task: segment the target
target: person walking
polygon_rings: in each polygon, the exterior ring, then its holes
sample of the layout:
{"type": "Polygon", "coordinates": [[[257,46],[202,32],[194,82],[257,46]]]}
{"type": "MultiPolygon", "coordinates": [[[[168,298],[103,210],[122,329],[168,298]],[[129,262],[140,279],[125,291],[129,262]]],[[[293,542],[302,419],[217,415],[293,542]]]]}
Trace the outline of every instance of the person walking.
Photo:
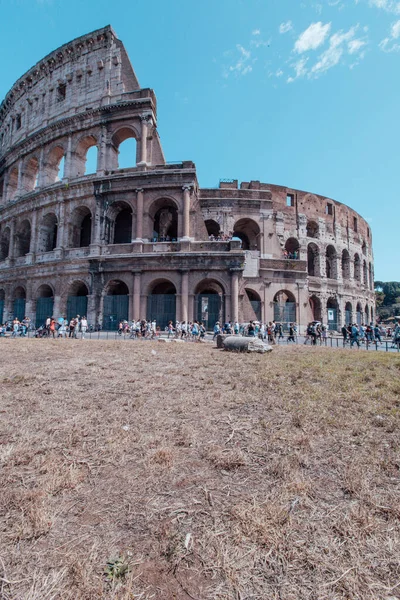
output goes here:
{"type": "Polygon", "coordinates": [[[87,316],[83,316],[81,320],[81,327],[82,339],[85,339],[85,335],[88,327],[88,323],[86,317],[87,316]]]}
{"type": "Polygon", "coordinates": [[[291,340],[294,344],[295,342],[295,336],[296,332],[295,328],[294,323],[290,323],[289,326],[289,335],[287,339],[287,343],[289,343],[291,340]]]}
{"type": "Polygon", "coordinates": [[[358,348],[360,348],[359,335],[359,330],[357,325],[353,323],[351,331],[351,336],[350,347],[352,348],[354,344],[355,343],[356,343],[358,348]]]}

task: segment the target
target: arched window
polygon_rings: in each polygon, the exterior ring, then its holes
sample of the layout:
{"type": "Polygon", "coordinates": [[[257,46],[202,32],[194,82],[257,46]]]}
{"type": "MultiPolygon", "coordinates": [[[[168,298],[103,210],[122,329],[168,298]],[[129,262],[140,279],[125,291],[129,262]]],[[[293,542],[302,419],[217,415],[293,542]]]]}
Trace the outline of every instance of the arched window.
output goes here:
{"type": "Polygon", "coordinates": [[[37,187],[39,171],[39,161],[35,156],[25,162],[24,169],[24,180],[23,184],[24,190],[27,194],[32,191],[37,187]]]}
{"type": "Polygon", "coordinates": [[[91,229],[92,217],[91,212],[88,207],[82,206],[75,209],[72,214],[70,226],[71,230],[71,246],[76,248],[81,247],[88,247],[91,242],[91,229]]]}
{"type": "Polygon", "coordinates": [[[318,238],[319,236],[319,228],[318,224],[314,221],[308,221],[307,224],[307,237],[314,238],[318,238]]]}
{"type": "Polygon", "coordinates": [[[137,145],[135,132],[131,129],[126,127],[120,129],[114,134],[112,139],[113,145],[112,147],[113,151],[111,169],[122,169],[135,167],[137,163],[137,145]]]}
{"type": "Polygon", "coordinates": [[[326,277],[330,279],[337,279],[337,258],[336,251],[334,247],[330,245],[326,250],[326,277]]]}
{"type": "Polygon", "coordinates": [[[98,153],[97,144],[97,140],[92,134],[81,139],[78,144],[75,152],[75,156],[73,164],[73,176],[78,177],[96,173],[97,169],[97,157],[98,153]]]}
{"type": "Polygon", "coordinates": [[[275,295],[273,303],[274,303],[274,320],[282,324],[285,330],[287,330],[290,324],[296,322],[296,301],[294,295],[289,291],[285,290],[281,290],[275,295]]]}
{"type": "Polygon", "coordinates": [[[205,225],[207,230],[207,232],[210,238],[214,238],[217,239],[220,235],[220,225],[215,221],[211,219],[205,221],[205,225]]]}
{"type": "Polygon", "coordinates": [[[368,288],[368,269],[366,261],[364,259],[363,264],[363,282],[366,288],[367,286],[368,288]]]}
{"type": "Polygon", "coordinates": [[[356,314],[356,321],[358,325],[361,325],[363,320],[363,311],[362,306],[360,302],[357,303],[356,314]]]}
{"type": "Polygon", "coordinates": [[[12,201],[15,197],[17,193],[18,185],[18,168],[14,167],[10,172],[8,180],[7,191],[7,199],[8,201],[12,201]]]}
{"type": "Polygon", "coordinates": [[[57,243],[58,223],[56,215],[53,213],[47,213],[43,218],[39,229],[38,246],[38,252],[49,252],[53,250],[57,247],[57,243]]]}
{"type": "Polygon", "coordinates": [[[174,201],[168,198],[161,198],[152,204],[149,211],[149,215],[151,222],[151,240],[155,242],[160,241],[177,241],[178,235],[178,212],[177,207],[174,201]]]}
{"type": "Polygon", "coordinates": [[[299,259],[299,255],[300,245],[297,239],[295,238],[290,238],[286,241],[285,246],[285,252],[284,254],[286,258],[293,259],[299,259]]]}
{"type": "Polygon", "coordinates": [[[229,236],[233,234],[234,237],[237,237],[242,240],[242,249],[247,250],[260,250],[260,229],[258,224],[253,220],[248,218],[244,218],[239,220],[235,223],[233,232],[222,232],[229,236]]]}
{"type": "Polygon", "coordinates": [[[369,324],[370,321],[369,316],[369,308],[367,304],[365,307],[365,312],[364,310],[365,317],[364,321],[365,325],[369,324]]]}
{"type": "Polygon", "coordinates": [[[31,225],[28,220],[24,220],[18,227],[15,236],[15,258],[24,256],[29,253],[30,249],[31,235],[31,225]]]}
{"type": "Polygon", "coordinates": [[[320,262],[319,249],[317,245],[313,243],[309,243],[307,249],[307,259],[308,275],[314,277],[320,277],[320,262]]]}
{"type": "Polygon", "coordinates": [[[349,253],[345,248],[342,252],[341,266],[342,268],[342,278],[347,280],[350,279],[350,257],[349,253]]]}
{"type": "Polygon", "coordinates": [[[105,220],[104,235],[105,243],[118,244],[122,244],[131,243],[132,239],[132,207],[126,202],[122,201],[118,201],[111,204],[105,220]]]}
{"type": "Polygon", "coordinates": [[[65,163],[64,156],[65,152],[63,146],[55,146],[49,153],[47,157],[46,166],[46,182],[45,180],[46,185],[50,185],[57,182],[61,181],[64,176],[64,167],[65,163]]]}

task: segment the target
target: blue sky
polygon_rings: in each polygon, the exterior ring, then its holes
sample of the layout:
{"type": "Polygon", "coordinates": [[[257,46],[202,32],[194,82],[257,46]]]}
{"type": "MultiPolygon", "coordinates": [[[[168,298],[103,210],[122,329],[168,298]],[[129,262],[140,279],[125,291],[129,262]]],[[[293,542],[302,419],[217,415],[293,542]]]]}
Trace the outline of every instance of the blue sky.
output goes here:
{"type": "Polygon", "coordinates": [[[217,186],[220,178],[254,179],[323,194],[349,205],[370,221],[373,234],[376,280],[399,280],[400,245],[396,214],[398,208],[400,60],[400,0],[154,0],[148,4],[134,0],[0,0],[1,99],[21,75],[46,54],[71,39],[110,23],[124,43],[142,87],[152,87],[157,94],[159,131],[167,161],[192,160],[196,163],[201,187],[217,186]]]}

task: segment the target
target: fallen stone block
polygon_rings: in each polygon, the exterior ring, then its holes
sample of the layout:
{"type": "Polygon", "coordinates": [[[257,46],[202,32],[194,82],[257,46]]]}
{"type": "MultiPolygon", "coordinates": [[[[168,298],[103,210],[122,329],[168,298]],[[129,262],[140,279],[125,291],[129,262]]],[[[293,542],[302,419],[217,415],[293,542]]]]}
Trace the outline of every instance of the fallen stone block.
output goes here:
{"type": "Polygon", "coordinates": [[[229,336],[224,339],[223,344],[223,348],[228,351],[235,352],[247,352],[264,353],[272,351],[272,347],[267,344],[260,339],[251,337],[229,336]]]}

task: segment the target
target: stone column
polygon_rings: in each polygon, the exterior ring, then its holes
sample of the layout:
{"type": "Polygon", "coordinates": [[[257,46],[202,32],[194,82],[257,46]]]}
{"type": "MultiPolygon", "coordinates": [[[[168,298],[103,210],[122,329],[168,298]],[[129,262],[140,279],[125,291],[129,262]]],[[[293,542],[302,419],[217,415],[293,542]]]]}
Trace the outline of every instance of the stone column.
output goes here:
{"type": "Polygon", "coordinates": [[[98,245],[100,244],[101,234],[100,236],[101,230],[101,208],[100,203],[101,202],[97,201],[95,207],[95,212],[93,224],[92,229],[92,241],[91,245],[98,245]]]}
{"type": "Polygon", "coordinates": [[[53,315],[56,319],[60,317],[61,315],[60,311],[61,307],[61,298],[59,295],[55,295],[54,298],[53,311],[53,315]]]}
{"type": "Polygon", "coordinates": [[[141,311],[141,271],[134,271],[133,295],[132,319],[138,320],[142,318],[141,311]]]}
{"type": "Polygon", "coordinates": [[[10,223],[10,238],[9,253],[8,257],[9,259],[13,259],[15,255],[15,218],[13,218],[10,223]]]}
{"type": "Polygon", "coordinates": [[[41,146],[39,158],[38,173],[37,183],[36,190],[40,189],[41,188],[45,185],[45,175],[44,154],[44,150],[41,146]]]}
{"type": "Polygon", "coordinates": [[[231,274],[231,322],[238,321],[238,305],[239,285],[238,281],[239,277],[239,271],[232,271],[231,274]]]}
{"type": "Polygon", "coordinates": [[[183,191],[183,239],[190,239],[190,197],[191,185],[185,185],[182,187],[183,191]]]}
{"type": "Polygon", "coordinates": [[[189,271],[182,271],[181,274],[181,312],[180,317],[181,321],[188,321],[188,313],[189,291],[189,271]]]}
{"type": "Polygon", "coordinates": [[[61,202],[59,205],[58,227],[57,236],[57,240],[56,247],[58,248],[62,248],[64,247],[65,239],[65,203],[61,202]]]}
{"type": "Polygon", "coordinates": [[[107,162],[106,152],[107,150],[107,132],[106,125],[102,125],[101,127],[100,142],[98,147],[97,164],[96,170],[98,175],[103,175],[106,168],[107,162]]]}
{"type": "Polygon", "coordinates": [[[33,210],[32,213],[31,233],[30,246],[29,253],[33,255],[36,251],[37,233],[37,210],[33,210]]]}
{"type": "Polygon", "coordinates": [[[73,176],[72,151],[72,135],[68,136],[67,150],[65,158],[64,171],[64,179],[68,179],[72,177],[73,176]]]}
{"type": "Polygon", "coordinates": [[[268,323],[271,319],[268,318],[268,314],[270,306],[269,307],[268,294],[268,288],[266,285],[264,288],[264,294],[263,313],[263,319],[264,323],[268,323]]]}
{"type": "Polygon", "coordinates": [[[148,128],[150,117],[149,115],[143,115],[139,118],[141,118],[141,144],[140,161],[138,165],[142,166],[147,165],[147,142],[148,128]]]}
{"type": "Polygon", "coordinates": [[[143,241],[143,216],[144,196],[144,192],[143,188],[136,189],[137,197],[136,220],[136,241],[143,241]]]}
{"type": "Polygon", "coordinates": [[[18,165],[18,180],[17,187],[16,196],[19,197],[24,194],[23,193],[23,177],[24,163],[23,159],[20,159],[18,165]]]}
{"type": "Polygon", "coordinates": [[[7,202],[8,183],[9,177],[9,173],[7,170],[4,175],[3,186],[3,199],[2,201],[4,206],[7,202]]]}

